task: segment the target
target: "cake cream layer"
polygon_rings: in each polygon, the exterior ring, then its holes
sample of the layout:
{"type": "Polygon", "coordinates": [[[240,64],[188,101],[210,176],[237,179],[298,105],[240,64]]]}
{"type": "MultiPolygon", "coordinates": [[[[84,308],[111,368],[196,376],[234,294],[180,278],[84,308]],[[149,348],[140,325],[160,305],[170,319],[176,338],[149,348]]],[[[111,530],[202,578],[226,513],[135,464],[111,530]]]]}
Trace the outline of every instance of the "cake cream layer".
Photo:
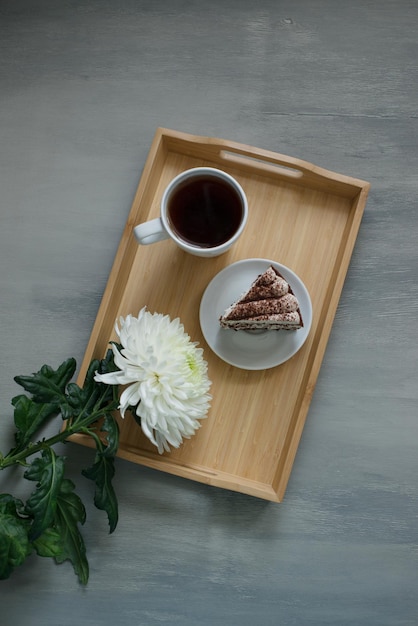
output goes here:
{"type": "Polygon", "coordinates": [[[220,322],[222,327],[238,330],[268,329],[270,330],[287,329],[289,330],[299,328],[301,325],[301,317],[298,311],[293,311],[288,313],[269,315],[268,317],[264,316],[258,316],[248,319],[229,320],[222,318],[220,322]]]}
{"type": "Polygon", "coordinates": [[[239,302],[235,305],[230,307],[225,313],[223,317],[224,320],[248,319],[262,316],[272,317],[279,314],[297,311],[298,307],[298,300],[292,293],[287,293],[280,298],[272,298],[255,300],[248,302],[239,302]]]}

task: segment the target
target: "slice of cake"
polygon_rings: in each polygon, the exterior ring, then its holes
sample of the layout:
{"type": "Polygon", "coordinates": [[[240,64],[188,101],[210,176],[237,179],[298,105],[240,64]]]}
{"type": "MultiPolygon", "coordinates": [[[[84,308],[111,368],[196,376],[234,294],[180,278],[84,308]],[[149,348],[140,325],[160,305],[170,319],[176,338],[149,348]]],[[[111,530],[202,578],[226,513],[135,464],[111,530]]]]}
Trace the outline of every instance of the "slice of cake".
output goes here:
{"type": "Polygon", "coordinates": [[[265,272],[257,277],[250,287],[248,291],[229,307],[219,319],[221,327],[237,330],[296,330],[303,327],[303,321],[298,301],[289,284],[279,272],[271,265],[265,272]]]}

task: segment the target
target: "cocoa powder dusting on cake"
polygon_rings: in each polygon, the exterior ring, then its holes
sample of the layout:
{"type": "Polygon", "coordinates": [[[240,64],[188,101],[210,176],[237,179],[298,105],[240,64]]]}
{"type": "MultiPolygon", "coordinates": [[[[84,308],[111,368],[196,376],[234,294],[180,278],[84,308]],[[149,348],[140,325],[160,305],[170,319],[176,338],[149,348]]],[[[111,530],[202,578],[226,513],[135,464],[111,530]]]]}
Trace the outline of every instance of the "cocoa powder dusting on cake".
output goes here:
{"type": "Polygon", "coordinates": [[[236,304],[225,318],[230,320],[239,319],[249,319],[261,315],[266,317],[266,319],[270,316],[280,313],[290,312],[296,310],[298,305],[297,300],[293,294],[287,294],[281,298],[272,298],[240,303],[236,304]]]}

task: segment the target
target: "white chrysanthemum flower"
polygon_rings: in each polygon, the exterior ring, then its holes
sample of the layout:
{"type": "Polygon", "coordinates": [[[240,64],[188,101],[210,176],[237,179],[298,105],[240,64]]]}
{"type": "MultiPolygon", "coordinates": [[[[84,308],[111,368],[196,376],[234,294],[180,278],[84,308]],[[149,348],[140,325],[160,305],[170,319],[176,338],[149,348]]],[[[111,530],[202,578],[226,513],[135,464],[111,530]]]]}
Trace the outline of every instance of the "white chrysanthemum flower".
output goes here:
{"type": "Polygon", "coordinates": [[[199,420],[207,416],[211,397],[208,393],[211,384],[207,374],[207,364],[203,357],[203,350],[190,340],[178,318],[171,321],[169,316],[156,313],[152,314],[143,307],[137,318],[130,315],[119,320],[120,328],[116,321],[115,330],[120,340],[121,350],[113,343],[114,362],[120,371],[103,374],[96,373],[94,380],[108,384],[126,386],[120,397],[120,410],[123,418],[128,407],[134,407],[144,433],[158,449],[159,453],[170,450],[169,446],[178,447],[184,438],[189,438],[200,426],[199,420]]]}

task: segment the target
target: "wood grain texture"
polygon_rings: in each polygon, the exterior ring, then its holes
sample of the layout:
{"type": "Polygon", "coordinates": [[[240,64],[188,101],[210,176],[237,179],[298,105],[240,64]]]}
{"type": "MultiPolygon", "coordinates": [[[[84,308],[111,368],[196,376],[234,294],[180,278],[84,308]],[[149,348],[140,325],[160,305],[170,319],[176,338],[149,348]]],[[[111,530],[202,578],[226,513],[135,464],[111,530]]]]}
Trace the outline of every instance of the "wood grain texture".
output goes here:
{"type": "MultiPolygon", "coordinates": [[[[418,361],[415,320],[418,314],[418,178],[418,129],[417,2],[410,0],[337,3],[331,0],[213,0],[209,3],[198,0],[74,0],[70,2],[3,0],[0,4],[0,204],[1,451],[12,439],[10,399],[19,392],[12,378],[74,355],[80,366],[135,197],[141,168],[145,177],[149,150],[157,127],[177,129],[195,135],[219,137],[297,159],[371,183],[370,192],[284,500],[279,504],[182,478],[118,459],[115,484],[120,506],[120,523],[111,537],[103,514],[88,504],[84,531],[92,574],[87,590],[80,589],[68,563],[58,567],[35,556],[8,581],[0,581],[1,624],[44,626],[138,624],[142,626],[284,625],[313,626],[416,626],[418,611],[417,513],[418,361]]],[[[92,503],[91,485],[80,476],[80,469],[92,463],[91,449],[71,443],[65,447],[68,474],[86,503],[92,503]]],[[[19,474],[0,474],[0,491],[17,492],[19,474]]],[[[242,168],[235,153],[228,152],[232,167],[242,168]]]]}

